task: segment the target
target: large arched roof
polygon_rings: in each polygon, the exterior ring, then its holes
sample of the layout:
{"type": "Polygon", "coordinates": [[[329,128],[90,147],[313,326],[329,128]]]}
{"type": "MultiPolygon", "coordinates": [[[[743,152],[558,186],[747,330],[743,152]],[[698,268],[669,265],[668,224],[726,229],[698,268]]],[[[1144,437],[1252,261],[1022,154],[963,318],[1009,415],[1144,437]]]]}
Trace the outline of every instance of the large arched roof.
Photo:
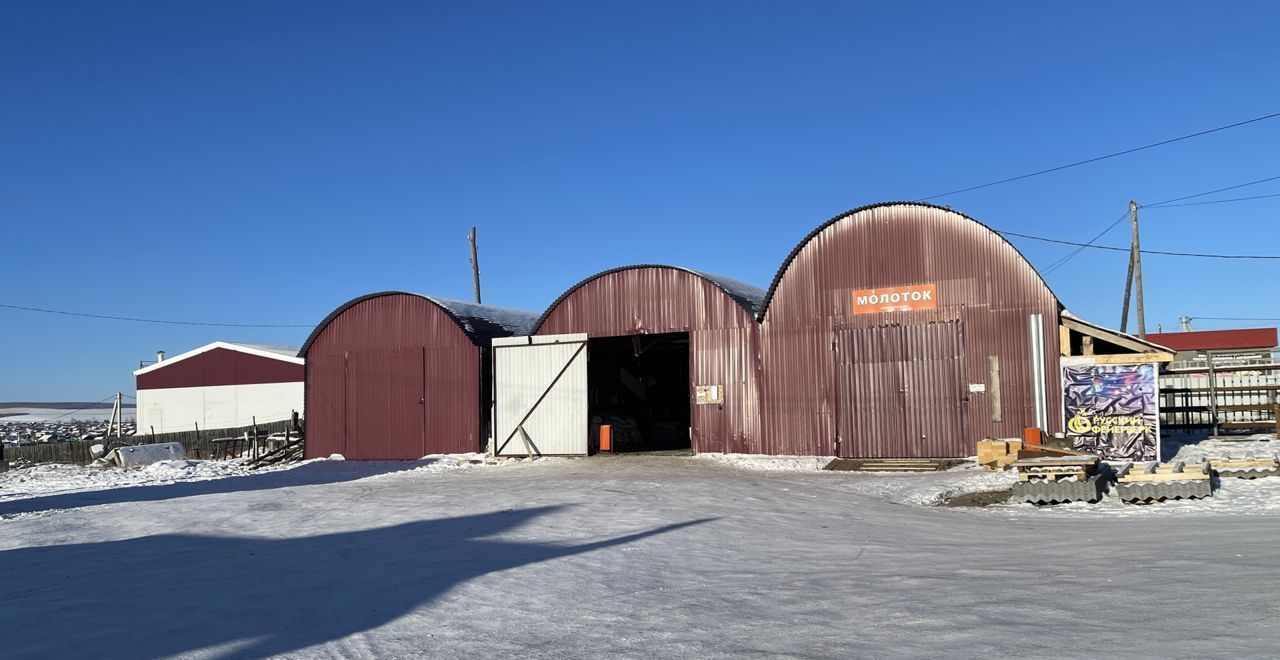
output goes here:
{"type": "Polygon", "coordinates": [[[298,353],[299,357],[305,357],[311,346],[327,326],[347,310],[365,301],[381,297],[396,295],[412,296],[430,302],[446,314],[472,342],[479,346],[486,346],[489,340],[495,337],[529,334],[537,315],[525,311],[472,303],[402,291],[385,291],[360,296],[341,305],[331,312],[311,333],[298,353]]]}
{"type": "Polygon", "coordinates": [[[999,238],[1002,242],[1013,250],[1028,269],[1034,273],[1047,290],[1057,298],[1043,277],[1017,248],[1001,234],[984,223],[949,207],[917,201],[890,201],[866,205],[843,212],[822,223],[802,239],[788,255],[775,275],[756,315],[757,321],[762,321],[781,281],[790,266],[804,248],[816,237],[829,227],[842,220],[863,212],[879,208],[898,206],[917,207],[945,211],[980,226],[999,238]]]}
{"type": "Polygon", "coordinates": [[[683,267],[659,264],[638,264],[609,269],[590,276],[573,285],[552,302],[532,326],[532,333],[536,333],[554,310],[564,301],[585,285],[600,278],[624,271],[643,269],[666,269],[686,272],[708,282],[725,293],[747,313],[750,318],[755,319],[762,310],[762,304],[765,298],[765,291],[760,288],[732,278],[704,272],[683,267]]]}

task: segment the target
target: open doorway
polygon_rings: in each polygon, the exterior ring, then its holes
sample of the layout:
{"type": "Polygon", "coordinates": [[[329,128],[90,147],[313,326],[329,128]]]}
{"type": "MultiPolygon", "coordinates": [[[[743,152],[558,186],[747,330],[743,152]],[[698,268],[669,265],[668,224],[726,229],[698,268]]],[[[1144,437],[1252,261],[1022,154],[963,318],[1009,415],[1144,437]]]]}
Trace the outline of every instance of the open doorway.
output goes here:
{"type": "Polygon", "coordinates": [[[593,427],[598,424],[610,424],[613,448],[616,452],[677,450],[691,448],[690,429],[691,412],[688,332],[588,339],[588,408],[593,427]]]}

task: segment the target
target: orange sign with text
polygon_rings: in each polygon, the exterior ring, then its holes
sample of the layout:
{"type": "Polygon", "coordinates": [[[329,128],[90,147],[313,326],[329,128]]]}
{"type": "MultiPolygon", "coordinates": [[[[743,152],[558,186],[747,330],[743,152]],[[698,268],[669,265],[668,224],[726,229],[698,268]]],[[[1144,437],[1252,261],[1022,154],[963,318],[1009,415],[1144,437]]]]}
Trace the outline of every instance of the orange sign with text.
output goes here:
{"type": "Polygon", "coordinates": [[[932,310],[937,308],[937,289],[936,284],[929,283],[905,286],[862,290],[855,290],[852,295],[853,314],[877,313],[900,311],[911,311],[932,310]]]}

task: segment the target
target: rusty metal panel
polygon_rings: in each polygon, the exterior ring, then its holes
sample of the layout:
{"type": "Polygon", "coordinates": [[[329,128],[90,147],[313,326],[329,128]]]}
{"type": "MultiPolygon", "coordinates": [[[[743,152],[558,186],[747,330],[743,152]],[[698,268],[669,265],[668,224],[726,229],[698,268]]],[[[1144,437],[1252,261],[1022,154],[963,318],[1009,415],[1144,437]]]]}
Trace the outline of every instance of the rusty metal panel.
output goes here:
{"type": "Polygon", "coordinates": [[[836,332],[835,356],[837,363],[835,415],[838,434],[838,452],[840,456],[859,457],[878,457],[895,456],[903,453],[896,445],[907,438],[906,375],[903,365],[906,356],[901,326],[890,325],[868,328],[844,329],[836,332]]]}
{"type": "MultiPolygon", "coordinates": [[[[1029,314],[1043,314],[1049,431],[1061,431],[1061,384],[1049,376],[1057,373],[1059,303],[1040,276],[1008,242],[981,223],[948,209],[917,203],[888,203],[844,213],[821,226],[797,246],[774,279],[761,314],[763,444],[773,453],[833,453],[836,430],[831,421],[838,382],[829,352],[838,329],[954,322],[963,324],[961,383],[986,384],[991,356],[1001,361],[1001,421],[993,421],[990,415],[969,415],[964,447],[983,437],[1013,437],[1034,420],[1033,388],[1030,379],[1031,350],[1027,326],[1029,314]],[[854,291],[882,290],[932,292],[934,304],[896,311],[869,311],[854,298],[854,291]]],[[[969,404],[987,408],[984,391],[971,394],[969,404]]],[[[909,455],[910,445],[899,442],[893,455],[909,455]]],[[[949,339],[923,337],[919,340],[931,346],[949,339]]],[[[972,454],[956,445],[946,455],[972,454]]]]}
{"type": "Polygon", "coordinates": [[[787,455],[833,455],[835,451],[835,388],[832,329],[828,326],[793,324],[766,326],[760,330],[760,402],[761,444],[763,453],[787,455]]]}
{"type": "Polygon", "coordinates": [[[317,457],[339,452],[351,459],[415,459],[430,453],[452,453],[482,450],[480,416],[488,407],[488,393],[481,387],[480,350],[455,315],[432,300],[415,294],[391,293],[361,298],[338,309],[313,333],[303,352],[308,361],[306,392],[307,457],[317,457]]]}
{"type": "Polygon", "coordinates": [[[719,399],[706,405],[694,405],[692,412],[693,445],[698,452],[756,453],[763,451],[758,439],[758,360],[754,348],[756,344],[756,327],[748,327],[705,330],[691,333],[690,357],[691,361],[691,386],[716,386],[719,399]]]}
{"type": "Polygon", "coordinates": [[[966,456],[976,454],[976,444],[967,437],[967,388],[962,376],[964,366],[963,327],[958,321],[920,325],[902,326],[905,346],[905,413],[907,440],[907,456],[921,458],[966,456]]]}
{"type": "Polygon", "coordinates": [[[759,440],[758,382],[760,365],[757,348],[758,328],[754,315],[764,294],[760,289],[726,278],[670,266],[640,265],[603,272],[573,286],[547,309],[535,329],[537,335],[583,333],[593,337],[605,337],[676,332],[690,333],[690,358],[692,447],[695,452],[765,452],[759,440]],[[712,406],[693,406],[693,385],[723,385],[725,402],[712,406]]]}

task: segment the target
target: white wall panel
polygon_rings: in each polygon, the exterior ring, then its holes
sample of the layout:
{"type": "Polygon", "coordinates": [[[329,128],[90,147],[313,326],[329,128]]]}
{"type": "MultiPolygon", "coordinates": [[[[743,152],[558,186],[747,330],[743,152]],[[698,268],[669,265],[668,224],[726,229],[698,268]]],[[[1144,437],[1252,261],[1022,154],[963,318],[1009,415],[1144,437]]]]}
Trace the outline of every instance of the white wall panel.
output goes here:
{"type": "Polygon", "coordinates": [[[499,456],[526,455],[526,448],[516,428],[522,424],[532,443],[534,453],[545,455],[585,455],[588,451],[587,369],[586,334],[568,334],[494,339],[495,397],[495,441],[499,456]]]}
{"type": "Polygon", "coordinates": [[[252,425],[255,415],[259,423],[289,419],[293,411],[302,412],[304,384],[300,382],[138,390],[137,397],[138,433],[161,433],[194,430],[196,422],[203,429],[233,428],[252,425]]]}

